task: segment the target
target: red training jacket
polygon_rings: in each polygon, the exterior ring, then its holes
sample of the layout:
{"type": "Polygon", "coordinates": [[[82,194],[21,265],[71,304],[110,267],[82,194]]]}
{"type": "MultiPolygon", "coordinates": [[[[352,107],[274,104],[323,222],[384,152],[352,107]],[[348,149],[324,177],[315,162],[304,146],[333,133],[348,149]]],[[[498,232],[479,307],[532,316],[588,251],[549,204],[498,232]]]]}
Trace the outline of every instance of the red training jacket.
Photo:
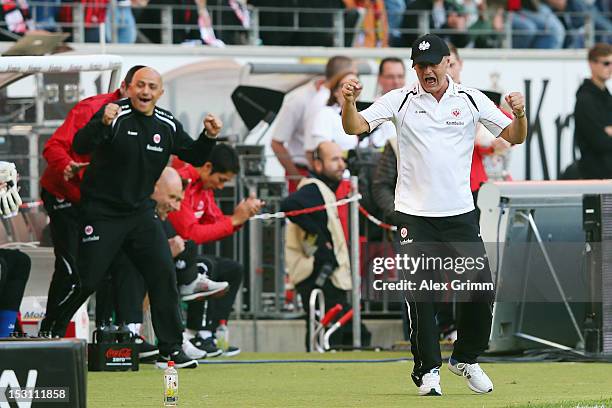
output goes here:
{"type": "Polygon", "coordinates": [[[231,235],[240,228],[232,225],[231,216],[224,215],[216,203],[213,189],[205,189],[198,173],[193,166],[175,158],[171,164],[179,173],[182,178],[190,180],[183,199],[180,210],[169,213],[168,218],[173,227],[182,238],[200,244],[216,241],[231,235]]]}
{"type": "Polygon", "coordinates": [[[65,168],[71,161],[80,162],[90,162],[90,155],[77,155],[72,149],[72,143],[76,132],[86,125],[96,112],[106,104],[121,98],[120,90],[110,93],[93,96],[80,101],[71,109],[63,123],[46,143],[42,154],[48,164],[41,178],[40,183],[43,188],[55,196],[77,204],[80,200],[80,185],[85,169],[68,181],[64,180],[63,173],[65,168]]]}

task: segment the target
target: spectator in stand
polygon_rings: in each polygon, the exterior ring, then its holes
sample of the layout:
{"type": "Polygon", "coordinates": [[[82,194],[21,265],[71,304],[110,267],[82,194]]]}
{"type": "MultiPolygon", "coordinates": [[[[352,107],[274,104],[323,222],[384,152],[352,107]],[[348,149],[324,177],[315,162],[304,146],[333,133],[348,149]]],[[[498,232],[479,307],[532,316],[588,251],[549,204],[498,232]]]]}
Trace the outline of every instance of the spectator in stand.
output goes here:
{"type": "Polygon", "coordinates": [[[476,7],[476,19],[469,24],[469,29],[473,42],[474,48],[501,48],[504,31],[504,26],[505,16],[503,7],[491,8],[490,11],[486,0],[482,0],[476,7]]]}
{"type": "Polygon", "coordinates": [[[329,82],[341,71],[353,66],[352,60],[344,56],[334,56],[328,60],[325,69],[325,79],[316,79],[311,81],[290,93],[285,99],[279,113],[274,122],[274,132],[272,136],[271,147],[279,161],[284,168],[289,185],[289,193],[294,192],[300,179],[308,175],[308,168],[309,164],[304,149],[305,136],[311,125],[311,121],[306,119],[316,114],[318,110],[324,107],[330,95],[329,82]]]}
{"type": "MultiPolygon", "coordinates": [[[[452,29],[457,31],[451,34],[441,34],[445,40],[454,42],[465,48],[469,43],[469,36],[467,32],[467,18],[465,9],[463,5],[458,3],[454,0],[415,0],[407,7],[411,11],[430,11],[430,25],[432,33],[439,29],[452,29]]],[[[419,27],[419,14],[406,14],[403,23],[403,28],[412,29],[419,27]]],[[[417,33],[405,33],[402,38],[403,44],[411,44],[420,35],[417,33]]]]}
{"type": "Polygon", "coordinates": [[[80,0],[84,4],[85,26],[85,42],[100,42],[100,36],[107,33],[100,33],[100,24],[105,23],[107,9],[109,0],[80,0]]]}
{"type": "Polygon", "coordinates": [[[32,6],[32,15],[35,19],[35,25],[37,30],[45,30],[51,32],[55,32],[62,31],[58,24],[57,20],[61,2],[61,0],[51,0],[45,2],[45,5],[38,5],[32,6]]]}
{"type": "Polygon", "coordinates": [[[345,153],[355,148],[359,142],[359,138],[355,135],[348,135],[344,132],[340,115],[341,111],[341,107],[344,101],[341,90],[343,85],[353,79],[359,79],[352,71],[346,71],[338,74],[332,81],[331,94],[327,102],[327,106],[320,110],[315,117],[310,134],[307,135],[304,141],[304,148],[312,166],[315,159],[310,159],[313,155],[314,151],[321,142],[326,141],[334,141],[345,153]]]}
{"type": "MultiPolygon", "coordinates": [[[[316,118],[320,110],[326,107],[331,96],[331,91],[337,84],[336,80],[341,73],[351,72],[357,76],[357,69],[352,59],[344,56],[336,56],[329,60],[325,69],[325,80],[318,89],[315,95],[307,105],[303,115],[304,145],[310,139],[312,130],[316,122],[316,118]]],[[[308,154],[306,151],[306,157],[312,170],[312,153],[308,154]]]]}
{"type": "Polygon", "coordinates": [[[559,19],[548,4],[540,0],[508,0],[508,5],[518,1],[521,5],[519,9],[512,14],[512,29],[515,33],[513,36],[513,48],[528,48],[551,49],[558,49],[563,47],[565,38],[565,28],[559,19]]]}
{"type": "Polygon", "coordinates": [[[298,30],[297,41],[294,45],[303,46],[325,46],[329,47],[334,46],[334,17],[331,11],[334,9],[341,9],[345,8],[345,0],[298,0],[298,7],[311,10],[299,14],[299,19],[300,29],[298,30]]]}
{"type": "Polygon", "coordinates": [[[396,47],[402,46],[401,41],[401,34],[400,30],[406,9],[406,0],[385,0],[384,4],[387,14],[387,19],[389,27],[389,46],[396,47]]]}
{"type": "Polygon", "coordinates": [[[578,168],[582,179],[612,179],[612,96],[606,86],[606,82],[612,78],[612,44],[598,43],[588,51],[588,62],[592,77],[585,79],[577,92],[574,112],[575,128],[575,133],[574,137],[580,149],[581,155],[578,168]]]}
{"type": "Polygon", "coordinates": [[[377,86],[379,95],[383,95],[392,90],[402,88],[405,84],[405,67],[404,63],[401,59],[394,57],[388,57],[381,60],[379,67],[377,81],[377,86]]]}
{"type": "Polygon", "coordinates": [[[468,32],[468,15],[465,6],[453,0],[444,2],[444,9],[446,13],[446,21],[441,27],[442,29],[455,31],[452,33],[440,35],[447,41],[457,45],[458,47],[463,48],[467,47],[471,44],[468,32]]]}
{"type": "MultiPolygon", "coordinates": [[[[224,215],[215,202],[214,191],[223,189],[224,185],[232,180],[239,171],[239,159],[234,149],[228,145],[221,144],[214,147],[207,161],[200,167],[191,166],[176,159],[173,164],[183,179],[190,180],[185,190],[185,196],[179,210],[170,213],[168,218],[172,228],[181,239],[193,241],[196,245],[217,241],[233,234],[252,216],[258,212],[264,203],[256,198],[251,196],[241,202],[235,209],[233,215],[224,215]]],[[[204,306],[199,302],[194,302],[188,306],[187,328],[184,333],[185,339],[190,341],[197,347],[212,355],[211,349],[222,348],[225,355],[230,356],[240,353],[239,348],[225,344],[215,344],[215,335],[220,326],[226,325],[242,280],[243,266],[231,259],[216,257],[205,257],[202,267],[214,281],[226,281],[230,284],[228,293],[221,298],[209,300],[205,326],[201,327],[204,314],[204,306]]]]}
{"type": "Polygon", "coordinates": [[[187,42],[198,42],[202,40],[198,28],[198,21],[199,17],[197,8],[195,7],[200,5],[194,0],[177,0],[174,4],[181,7],[173,7],[173,23],[174,27],[172,40],[174,44],[179,44],[187,42]],[[180,25],[183,27],[178,27],[180,25]]]}
{"type": "MultiPolygon", "coordinates": [[[[115,16],[114,21],[114,25],[116,26],[117,34],[117,42],[120,43],[131,44],[136,42],[137,32],[135,19],[132,10],[132,0],[118,0],[114,9],[115,16]]],[[[111,23],[112,21],[112,7],[108,7],[106,18],[107,23],[106,26],[106,42],[112,42],[112,32],[113,28],[111,23]]]]}
{"type": "Polygon", "coordinates": [[[290,30],[289,28],[294,26],[294,18],[292,10],[299,7],[298,0],[252,0],[248,2],[254,7],[268,9],[281,9],[285,7],[286,11],[278,11],[260,10],[259,15],[259,19],[261,26],[276,27],[287,29],[282,31],[270,30],[261,30],[260,37],[263,45],[280,45],[285,46],[294,45],[298,42],[299,30],[290,30]]]}
{"type": "MultiPolygon", "coordinates": [[[[100,24],[105,22],[108,4],[108,0],[82,0],[84,11],[85,37],[84,42],[100,42],[100,24]]],[[[58,21],[63,24],[70,25],[74,24],[73,13],[73,3],[62,0],[63,5],[60,8],[58,16],[58,21]]],[[[72,26],[72,37],[74,40],[74,33],[77,27],[72,26]]]]}
{"type": "Polygon", "coordinates": [[[596,32],[595,41],[605,43],[612,43],[612,21],[599,10],[593,2],[589,3],[584,0],[549,0],[552,7],[559,12],[564,12],[563,17],[563,21],[568,31],[566,42],[568,48],[584,48],[586,31],[585,33],[585,15],[590,15],[596,32]]]}
{"type": "Polygon", "coordinates": [[[0,41],[13,41],[23,35],[28,31],[28,23],[30,18],[30,14],[28,4],[26,0],[2,0],[0,3],[0,17],[8,30],[11,34],[7,35],[0,31],[0,41]]]}
{"type": "Polygon", "coordinates": [[[249,45],[249,40],[247,31],[250,27],[250,16],[248,8],[247,0],[208,0],[208,5],[217,8],[212,12],[217,30],[216,30],[218,38],[225,44],[240,45],[249,45]]]}
{"type": "MultiPolygon", "coordinates": [[[[393,57],[387,57],[380,61],[377,81],[377,85],[379,92],[379,97],[393,90],[401,88],[405,86],[405,66],[401,59],[393,57]]],[[[388,140],[396,136],[395,126],[389,122],[385,122],[373,132],[361,140],[359,146],[363,148],[370,146],[376,149],[382,149],[388,140]]]]}

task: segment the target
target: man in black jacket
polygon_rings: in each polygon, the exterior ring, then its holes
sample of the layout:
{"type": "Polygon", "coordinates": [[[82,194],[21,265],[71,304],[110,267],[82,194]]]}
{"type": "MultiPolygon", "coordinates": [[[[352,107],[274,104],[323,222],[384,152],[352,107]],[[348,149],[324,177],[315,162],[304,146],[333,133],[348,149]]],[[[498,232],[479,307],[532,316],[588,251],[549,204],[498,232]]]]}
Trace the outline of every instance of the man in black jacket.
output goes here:
{"type": "MultiPolygon", "coordinates": [[[[342,304],[344,313],[350,309],[347,300],[350,287],[350,273],[348,269],[347,233],[348,211],[347,205],[338,208],[336,214],[340,221],[336,223],[328,217],[329,212],[325,210],[288,217],[291,221],[299,226],[305,233],[303,248],[309,247],[313,257],[312,269],[306,276],[302,276],[295,270],[289,273],[298,293],[300,294],[308,323],[310,297],[313,290],[320,288],[324,294],[326,311],[338,304],[342,304]]],[[[346,167],[340,146],[333,142],[325,141],[320,143],[313,153],[314,159],[313,173],[311,177],[321,182],[323,186],[303,180],[300,184],[297,191],[291,194],[281,202],[281,211],[287,212],[320,206],[329,203],[324,194],[335,195],[336,200],[346,197],[350,191],[350,183],[342,178],[346,167]]],[[[331,337],[329,342],[333,345],[343,344],[352,345],[352,327],[349,323],[331,337]]],[[[362,345],[369,346],[371,335],[367,328],[362,325],[362,345]]],[[[306,347],[309,351],[309,327],[307,323],[306,347]]],[[[287,256],[287,262],[297,268],[295,264],[287,256]]]]}
{"type": "Polygon", "coordinates": [[[612,97],[605,84],[612,76],[612,45],[599,43],[589,50],[588,56],[591,78],[585,80],[578,90],[576,96],[576,101],[574,113],[575,123],[575,139],[581,151],[581,158],[579,162],[579,168],[581,179],[605,179],[612,178],[612,97]]]}
{"type": "Polygon", "coordinates": [[[81,275],[81,286],[62,304],[53,328],[53,335],[64,335],[68,322],[74,313],[96,289],[105,274],[110,262],[122,249],[144,277],[149,293],[153,323],[159,342],[160,355],[158,365],[173,359],[176,367],[197,367],[197,362],[187,357],[181,349],[182,331],[173,261],[164,231],[155,213],[155,203],[150,197],[157,181],[172,154],[197,166],[203,165],[215,143],[215,138],[222,126],[217,118],[209,114],[204,120],[205,129],[194,142],[170,112],[156,107],[156,102],[163,93],[162,79],[159,73],[150,68],[143,68],[136,73],[128,89],[129,98],[108,104],[95,114],[91,121],[76,134],[73,143],[73,150],[80,154],[92,154],[91,163],[85,174],[81,189],[82,195],[81,221],[82,225],[79,246],[78,268],[81,275]]]}

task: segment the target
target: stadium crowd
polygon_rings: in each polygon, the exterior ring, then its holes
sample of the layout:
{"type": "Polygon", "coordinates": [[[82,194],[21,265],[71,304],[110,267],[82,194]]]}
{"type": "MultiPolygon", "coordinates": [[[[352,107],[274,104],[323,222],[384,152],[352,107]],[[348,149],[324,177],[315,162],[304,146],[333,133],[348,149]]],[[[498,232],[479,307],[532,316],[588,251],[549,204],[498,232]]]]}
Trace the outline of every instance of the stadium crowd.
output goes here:
{"type": "Polygon", "coordinates": [[[509,29],[512,33],[512,47],[544,49],[581,48],[587,43],[590,27],[594,29],[596,42],[612,43],[612,8],[610,0],[339,0],[331,1],[311,0],[119,0],[113,8],[108,0],[80,0],[82,4],[55,0],[37,2],[33,0],[3,0],[0,15],[0,39],[10,40],[30,30],[64,31],[69,33],[73,31],[75,4],[83,6],[84,34],[83,42],[96,42],[100,40],[99,24],[105,23],[105,37],[108,42],[130,43],[139,42],[162,43],[162,8],[172,7],[172,42],[222,46],[226,44],[253,44],[249,33],[254,23],[251,18],[254,8],[258,10],[257,19],[259,38],[254,41],[263,45],[308,46],[336,46],[334,36],[334,10],[343,10],[344,45],[405,47],[413,41],[423,29],[423,20],[428,26],[428,31],[437,33],[460,48],[500,48],[509,29]]]}

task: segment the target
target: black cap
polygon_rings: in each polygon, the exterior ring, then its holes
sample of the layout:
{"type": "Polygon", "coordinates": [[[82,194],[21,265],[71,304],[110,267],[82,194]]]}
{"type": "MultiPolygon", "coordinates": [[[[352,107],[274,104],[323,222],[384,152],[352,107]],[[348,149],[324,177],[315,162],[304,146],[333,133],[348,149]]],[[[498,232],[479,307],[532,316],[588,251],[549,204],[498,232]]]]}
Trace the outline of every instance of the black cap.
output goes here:
{"type": "Polygon", "coordinates": [[[425,34],[415,40],[412,46],[412,51],[411,58],[413,61],[413,66],[419,63],[428,63],[437,65],[441,62],[444,56],[450,56],[450,51],[445,41],[436,35],[432,34],[425,34]]]}

